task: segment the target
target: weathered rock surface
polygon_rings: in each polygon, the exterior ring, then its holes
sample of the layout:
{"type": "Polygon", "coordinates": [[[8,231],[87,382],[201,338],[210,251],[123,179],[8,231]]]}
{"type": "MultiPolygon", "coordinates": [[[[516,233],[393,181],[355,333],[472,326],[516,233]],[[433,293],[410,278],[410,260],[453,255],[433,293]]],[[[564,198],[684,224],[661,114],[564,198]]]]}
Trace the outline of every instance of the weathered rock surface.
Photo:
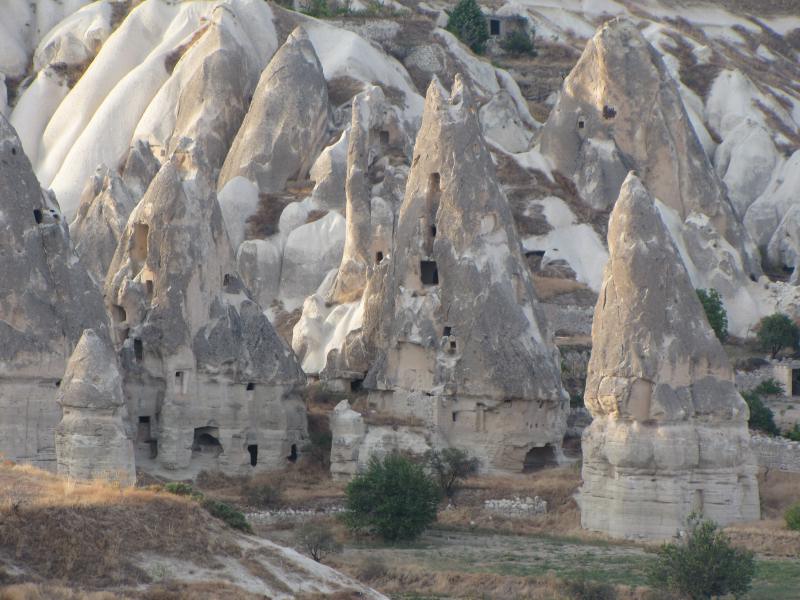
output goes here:
{"type": "Polygon", "coordinates": [[[81,198],[77,216],[70,226],[72,236],[75,241],[75,250],[94,279],[101,284],[104,282],[107,272],[130,213],[135,205],[135,201],[121,177],[106,167],[102,165],[88,181],[81,198]]]}
{"type": "Polygon", "coordinates": [[[343,400],[335,407],[330,419],[330,424],[332,437],[331,458],[331,474],[334,479],[349,479],[357,473],[359,451],[366,434],[366,427],[362,415],[356,411],[352,410],[347,400],[343,400]]]}
{"type": "Polygon", "coordinates": [[[258,305],[249,298],[239,278],[212,184],[201,177],[188,176],[184,181],[175,163],[165,163],[130,217],[106,279],[106,300],[114,319],[116,338],[125,372],[125,390],[131,415],[137,422],[137,459],[156,458],[158,467],[192,475],[202,468],[221,468],[229,472],[248,472],[253,468],[277,468],[288,456],[295,456],[306,429],[304,408],[294,389],[305,380],[292,352],[283,344],[258,305]]]}
{"type": "MultiPolygon", "coordinates": [[[[362,298],[355,304],[339,306],[338,347],[322,344],[326,353],[322,378],[365,378],[363,384],[379,414],[418,420],[425,426],[424,445],[459,445],[479,457],[486,470],[521,470],[528,454],[547,446],[557,454],[566,424],[566,396],[561,386],[558,353],[542,318],[529,273],[520,251],[508,203],[498,185],[473,104],[460,78],[456,80],[449,99],[436,81],[429,89],[423,119],[391,248],[386,248],[371,269],[362,298]]],[[[362,447],[397,445],[379,430],[370,427],[362,447]]],[[[301,343],[313,318],[295,327],[296,349],[301,343]]],[[[318,311],[308,301],[304,309],[315,315],[318,311]]],[[[347,234],[358,235],[359,227],[352,227],[347,234]]]]}
{"type": "Polygon", "coordinates": [[[750,448],[747,407],[734,386],[733,372],[723,349],[711,330],[687,273],[647,190],[633,173],[624,181],[610,221],[608,238],[610,254],[593,322],[592,345],[584,401],[595,419],[583,435],[583,484],[580,500],[583,527],[619,537],[666,539],[682,528],[689,513],[696,510],[722,524],[759,518],[758,486],[755,477],[756,466],[750,448]]]}
{"type": "Polygon", "coordinates": [[[282,190],[288,179],[301,179],[306,176],[314,160],[321,150],[327,132],[329,113],[327,87],[322,68],[313,46],[302,28],[297,28],[277,52],[261,75],[248,111],[234,140],[219,177],[218,186],[220,190],[234,177],[243,176],[257,184],[261,193],[268,193],[282,190]]]}
{"type": "Polygon", "coordinates": [[[85,330],[69,360],[57,400],[63,409],[63,417],[55,431],[55,445],[59,473],[70,478],[84,480],[99,479],[119,481],[122,485],[134,485],[136,480],[133,445],[122,388],[122,380],[111,345],[92,330],[85,330]]]}
{"type": "MultiPolygon", "coordinates": [[[[612,208],[627,171],[634,168],[653,195],[684,219],[695,213],[706,215],[710,225],[740,254],[746,275],[761,275],[757,251],[738,220],[722,185],[699,141],[688,116],[677,87],[657,50],[652,47],[633,23],[624,19],[614,19],[603,25],[589,42],[577,64],[566,79],[558,101],[542,130],[541,150],[553,163],[555,169],[575,179],[582,197],[594,208],[605,210],[612,208]]],[[[701,257],[693,256],[694,262],[703,263],[701,257]]]]}
{"type": "Polygon", "coordinates": [[[52,196],[43,193],[14,130],[4,117],[0,115],[0,282],[0,432],[0,452],[7,459],[30,462],[49,469],[55,468],[54,429],[61,418],[61,410],[55,399],[69,356],[85,328],[95,328],[99,336],[108,336],[108,326],[99,291],[74,253],[67,228],[58,205],[52,196]]]}

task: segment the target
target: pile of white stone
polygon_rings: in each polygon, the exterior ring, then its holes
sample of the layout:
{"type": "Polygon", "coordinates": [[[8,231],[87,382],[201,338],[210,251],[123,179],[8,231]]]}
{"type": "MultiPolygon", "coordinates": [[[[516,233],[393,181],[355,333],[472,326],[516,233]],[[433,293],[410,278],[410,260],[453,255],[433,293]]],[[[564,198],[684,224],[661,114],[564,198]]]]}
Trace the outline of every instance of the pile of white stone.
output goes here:
{"type": "Polygon", "coordinates": [[[262,523],[266,524],[280,522],[296,522],[338,514],[345,510],[343,506],[333,506],[320,509],[298,509],[286,508],[275,510],[261,511],[249,513],[245,515],[248,521],[262,523]]]}
{"type": "Polygon", "coordinates": [[[484,509],[510,517],[528,517],[547,513],[547,502],[538,496],[532,497],[528,497],[524,498],[516,497],[512,499],[490,499],[484,501],[484,509]]]}

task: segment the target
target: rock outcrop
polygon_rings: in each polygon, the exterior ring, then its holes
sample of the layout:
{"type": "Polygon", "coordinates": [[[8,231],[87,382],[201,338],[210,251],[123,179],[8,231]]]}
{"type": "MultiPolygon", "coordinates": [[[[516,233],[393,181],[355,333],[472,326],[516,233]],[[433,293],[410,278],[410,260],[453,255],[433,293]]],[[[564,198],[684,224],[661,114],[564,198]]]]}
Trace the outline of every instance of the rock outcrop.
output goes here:
{"type": "MultiPolygon", "coordinates": [[[[371,271],[354,316],[345,311],[340,324],[352,326],[338,349],[322,344],[327,353],[322,377],[364,378],[363,387],[370,392],[370,403],[379,413],[399,420],[417,420],[427,429],[427,440],[412,445],[457,445],[478,456],[487,471],[519,471],[540,453],[557,459],[566,423],[566,395],[561,386],[559,356],[540,311],[530,275],[522,256],[508,203],[496,181],[494,170],[468,90],[458,76],[449,99],[436,80],[431,85],[392,245],[373,258],[370,250],[371,271]]],[[[372,437],[381,448],[395,443],[370,428],[364,442],[364,450],[372,437]]],[[[349,235],[362,235],[359,227],[350,227],[349,235]]],[[[302,333],[302,320],[294,332],[302,333]]]]}
{"type": "Polygon", "coordinates": [[[610,254],[593,322],[592,343],[584,400],[594,419],[583,435],[583,485],[580,497],[582,526],[617,537],[667,539],[682,528],[690,512],[698,511],[722,525],[760,517],[755,461],[750,449],[747,407],[734,385],[733,373],[724,350],[710,327],[684,267],[648,191],[632,173],[623,184],[610,221],[608,239],[610,254]]]}
{"type": "Polygon", "coordinates": [[[328,127],[329,111],[327,86],[317,54],[303,29],[298,27],[276,53],[261,75],[248,111],[230,149],[219,177],[218,186],[220,190],[233,178],[241,176],[255,183],[261,193],[270,193],[282,190],[287,180],[305,178],[324,142],[328,127]]]}
{"type": "Polygon", "coordinates": [[[92,330],[85,330],[69,360],[58,398],[59,403],[63,409],[63,417],[55,431],[55,446],[59,473],[72,479],[86,480],[97,479],[117,481],[124,485],[134,485],[136,480],[133,445],[122,388],[122,378],[118,369],[113,348],[92,330]]]}
{"type": "MultiPolygon", "coordinates": [[[[305,380],[292,352],[281,341],[260,308],[249,297],[239,277],[211,181],[178,170],[185,161],[180,158],[164,164],[129,219],[106,279],[106,299],[113,318],[117,344],[125,372],[125,391],[130,413],[137,423],[137,462],[155,458],[158,467],[191,475],[204,468],[220,468],[232,473],[282,466],[287,457],[295,457],[306,430],[305,410],[295,390],[305,380]]],[[[199,153],[188,164],[201,160],[199,153]]]]}
{"type": "Polygon", "coordinates": [[[0,281],[0,442],[0,453],[7,459],[30,462],[49,469],[55,468],[54,429],[61,418],[61,410],[55,400],[69,356],[85,328],[95,328],[99,336],[108,336],[108,327],[100,292],[74,254],[67,227],[55,198],[42,192],[14,129],[0,114],[0,281]]]}
{"type": "MultiPolygon", "coordinates": [[[[543,128],[540,141],[542,151],[552,162],[556,170],[573,178],[583,199],[595,209],[608,210],[612,208],[627,172],[632,169],[639,171],[643,183],[654,196],[684,219],[695,213],[705,215],[717,233],[740,254],[746,275],[759,276],[760,270],[757,251],[742,227],[720,181],[701,145],[688,116],[677,87],[657,50],[652,47],[633,23],[624,19],[614,19],[604,24],[589,42],[580,59],[565,81],[558,101],[543,128]]],[[[695,262],[704,262],[695,256],[695,262]]]]}
{"type": "Polygon", "coordinates": [[[75,250],[96,282],[103,283],[129,215],[136,202],[119,175],[102,165],[89,180],[81,197],[77,216],[71,225],[71,232],[75,242],[75,250]]]}

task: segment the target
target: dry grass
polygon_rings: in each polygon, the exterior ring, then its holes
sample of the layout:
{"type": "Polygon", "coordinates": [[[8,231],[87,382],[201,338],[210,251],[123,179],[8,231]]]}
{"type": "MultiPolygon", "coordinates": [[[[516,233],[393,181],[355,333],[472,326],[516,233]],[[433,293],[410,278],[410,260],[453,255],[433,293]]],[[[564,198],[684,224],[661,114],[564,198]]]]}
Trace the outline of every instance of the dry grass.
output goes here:
{"type": "Polygon", "coordinates": [[[278,232],[278,225],[281,214],[291,199],[275,194],[261,194],[259,197],[259,203],[256,212],[246,219],[247,228],[246,233],[246,239],[263,239],[278,232]]]}
{"type": "Polygon", "coordinates": [[[117,600],[124,597],[108,592],[89,592],[77,591],[63,586],[43,585],[30,583],[6,586],[0,589],[0,600],[117,600]]]}
{"type": "Polygon", "coordinates": [[[143,489],[121,488],[104,482],[76,483],[32,467],[3,464],[0,471],[0,552],[27,567],[31,575],[48,579],[67,579],[72,582],[94,586],[148,581],[148,576],[133,564],[132,557],[139,552],[153,552],[195,560],[198,564],[215,565],[214,555],[236,554],[239,548],[220,534],[221,526],[208,518],[208,514],[193,502],[166,493],[143,489]]]}
{"type": "Polygon", "coordinates": [[[769,519],[776,518],[782,518],[786,509],[800,500],[800,474],[767,469],[759,474],[759,486],[763,516],[769,519]]]}
{"type": "Polygon", "coordinates": [[[588,289],[586,285],[571,279],[545,277],[533,275],[534,285],[539,299],[545,301],[567,293],[588,289]]]}
{"type": "Polygon", "coordinates": [[[364,89],[364,84],[360,81],[348,76],[341,76],[331,79],[328,83],[328,96],[332,106],[337,107],[350,101],[356,95],[364,89]]]}
{"type": "Polygon", "coordinates": [[[485,529],[503,533],[567,535],[587,539],[602,539],[599,535],[580,529],[580,514],[574,495],[580,483],[580,473],[574,465],[547,469],[524,475],[510,476],[483,476],[467,480],[456,496],[457,508],[440,512],[438,520],[441,525],[448,527],[485,529]],[[517,519],[483,511],[483,502],[487,499],[510,498],[514,497],[539,496],[548,502],[548,512],[544,515],[529,519],[517,519]]]}
{"type": "Polygon", "coordinates": [[[315,209],[310,211],[309,212],[305,222],[306,224],[315,222],[325,217],[329,212],[328,210],[324,209],[315,209]]]}

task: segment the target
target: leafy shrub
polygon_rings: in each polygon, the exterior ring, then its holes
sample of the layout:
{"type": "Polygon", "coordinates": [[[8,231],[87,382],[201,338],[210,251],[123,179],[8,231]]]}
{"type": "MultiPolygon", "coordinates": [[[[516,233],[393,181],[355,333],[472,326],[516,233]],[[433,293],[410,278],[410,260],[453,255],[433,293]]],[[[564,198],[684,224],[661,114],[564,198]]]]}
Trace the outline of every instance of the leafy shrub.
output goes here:
{"type": "Polygon", "coordinates": [[[755,571],[754,555],[751,551],[732,547],[728,538],[713,521],[707,520],[698,515],[689,515],[688,531],[685,541],[671,544],[665,544],[657,551],[657,556],[647,570],[650,584],[657,588],[677,592],[693,600],[699,600],[728,594],[739,595],[745,593],[750,587],[755,571]]]}
{"type": "Polygon", "coordinates": [[[170,493],[177,495],[188,496],[193,494],[194,490],[191,484],[183,482],[170,482],[164,485],[164,490],[170,493]]]}
{"type": "Polygon", "coordinates": [[[460,0],[449,16],[446,28],[468,46],[477,54],[482,54],[485,50],[486,41],[490,38],[486,20],[480,9],[476,0],[460,0]]]}
{"type": "Polygon", "coordinates": [[[793,428],[786,433],[785,437],[792,441],[800,442],[800,424],[796,423],[793,428]]]}
{"type": "Polygon", "coordinates": [[[565,589],[570,598],[577,600],[615,600],[617,597],[617,593],[614,587],[609,584],[584,580],[578,580],[565,582],[565,589]]]}
{"type": "Polygon", "coordinates": [[[726,311],[720,295],[716,289],[711,288],[707,290],[701,289],[696,290],[699,299],[704,309],[708,321],[719,340],[723,343],[728,335],[728,321],[726,311]]]}
{"type": "Polygon", "coordinates": [[[757,336],[759,342],[762,348],[771,353],[772,358],[775,358],[780,351],[788,347],[796,351],[800,345],[800,328],[787,315],[780,313],[775,313],[760,320],[757,336]]]}
{"type": "Polygon", "coordinates": [[[584,396],[583,392],[579,392],[570,396],[570,408],[585,408],[584,396]]]}
{"type": "Polygon", "coordinates": [[[282,493],[280,488],[266,483],[260,483],[251,481],[245,483],[242,487],[242,495],[248,504],[251,506],[262,508],[276,506],[280,504],[282,500],[282,493]]]}
{"type": "Polygon", "coordinates": [[[535,56],[537,55],[533,42],[533,35],[527,31],[521,30],[514,30],[500,41],[500,47],[506,52],[515,56],[520,56],[524,55],[535,56]]]}
{"type": "Polygon", "coordinates": [[[307,15],[318,18],[330,17],[334,14],[326,0],[308,0],[301,9],[301,12],[307,15]]]}
{"type": "Polygon", "coordinates": [[[317,562],[321,562],[323,557],[327,555],[340,552],[343,546],[336,540],[333,532],[330,527],[322,523],[311,522],[304,525],[296,532],[295,537],[297,544],[317,562]]]}
{"type": "Polygon", "coordinates": [[[784,388],[782,384],[773,378],[768,378],[761,381],[753,390],[760,395],[780,395],[784,394],[784,388]]]}
{"type": "Polygon", "coordinates": [[[389,541],[417,538],[436,518],[438,504],[440,496],[438,486],[425,472],[423,467],[398,454],[392,454],[381,460],[376,457],[371,458],[367,471],[355,477],[347,486],[345,522],[352,529],[370,529],[389,541]]]}
{"type": "Polygon", "coordinates": [[[231,527],[243,531],[250,533],[252,530],[243,513],[226,503],[212,499],[207,498],[202,501],[202,506],[213,516],[223,521],[231,527]]]}
{"type": "Polygon", "coordinates": [[[771,409],[765,405],[759,394],[754,390],[742,392],[742,396],[747,404],[750,412],[750,416],[748,422],[748,426],[752,429],[759,430],[771,435],[779,435],[780,432],[774,421],[774,415],[771,409]]]}
{"type": "Polygon", "coordinates": [[[170,482],[164,485],[164,491],[181,496],[187,496],[196,501],[202,501],[204,495],[200,492],[195,490],[191,484],[183,482],[170,482]]]}
{"type": "Polygon", "coordinates": [[[442,450],[430,450],[425,455],[424,460],[433,476],[438,482],[442,493],[448,498],[452,498],[461,480],[477,472],[481,462],[476,458],[469,455],[466,451],[456,448],[446,448],[442,450]]]}
{"type": "Polygon", "coordinates": [[[785,513],[784,517],[788,528],[792,530],[800,530],[800,502],[793,504],[785,513]]]}

